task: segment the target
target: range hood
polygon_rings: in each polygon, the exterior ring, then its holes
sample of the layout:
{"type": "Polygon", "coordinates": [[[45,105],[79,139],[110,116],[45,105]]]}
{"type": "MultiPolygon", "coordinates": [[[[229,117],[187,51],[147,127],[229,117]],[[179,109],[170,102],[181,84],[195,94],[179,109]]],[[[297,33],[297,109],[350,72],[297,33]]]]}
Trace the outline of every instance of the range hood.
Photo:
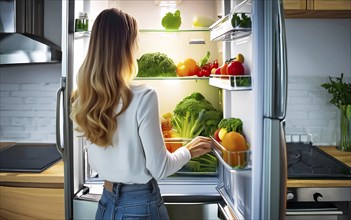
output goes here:
{"type": "Polygon", "coordinates": [[[45,0],[0,0],[0,65],[28,64],[47,63],[57,63],[61,62],[62,53],[60,47],[48,40],[44,38],[44,4],[45,0]]]}

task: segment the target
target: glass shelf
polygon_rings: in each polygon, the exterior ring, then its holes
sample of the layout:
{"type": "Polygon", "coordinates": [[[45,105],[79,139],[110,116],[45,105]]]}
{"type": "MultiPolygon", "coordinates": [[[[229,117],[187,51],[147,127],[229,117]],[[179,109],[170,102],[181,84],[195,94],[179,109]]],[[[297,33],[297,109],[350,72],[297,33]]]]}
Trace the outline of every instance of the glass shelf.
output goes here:
{"type": "MultiPolygon", "coordinates": [[[[144,33],[175,33],[192,32],[209,32],[209,28],[194,28],[192,29],[181,29],[175,30],[157,29],[140,29],[139,32],[144,33]]],[[[90,37],[91,31],[84,31],[80,32],[74,32],[74,39],[77,39],[90,37]]]]}
{"type": "Polygon", "coordinates": [[[139,32],[156,32],[165,33],[172,32],[170,33],[185,32],[208,32],[209,30],[209,28],[194,28],[190,29],[181,29],[175,30],[177,29],[172,30],[160,29],[140,29],[139,32]]]}
{"type": "Polygon", "coordinates": [[[84,31],[80,32],[74,32],[74,39],[78,40],[77,39],[85,38],[89,38],[91,33],[90,31],[84,31]]]}
{"type": "Polygon", "coordinates": [[[203,77],[192,76],[188,77],[136,77],[135,80],[209,80],[209,77],[203,77]]]}

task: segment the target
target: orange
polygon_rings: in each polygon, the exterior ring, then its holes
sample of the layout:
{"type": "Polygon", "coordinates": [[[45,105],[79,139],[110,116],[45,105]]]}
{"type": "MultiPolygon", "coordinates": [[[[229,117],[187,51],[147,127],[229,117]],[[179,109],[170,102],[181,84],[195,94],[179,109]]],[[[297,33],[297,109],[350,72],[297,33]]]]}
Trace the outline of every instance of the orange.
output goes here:
{"type": "Polygon", "coordinates": [[[233,131],[225,134],[223,138],[221,143],[222,145],[225,149],[222,150],[222,156],[225,162],[229,164],[230,166],[235,167],[245,167],[247,163],[247,158],[246,151],[248,150],[247,143],[245,139],[240,133],[233,131]]]}
{"type": "Polygon", "coordinates": [[[199,68],[195,60],[191,58],[188,58],[184,60],[177,65],[177,75],[182,77],[183,76],[191,76],[195,75],[199,68]]]}

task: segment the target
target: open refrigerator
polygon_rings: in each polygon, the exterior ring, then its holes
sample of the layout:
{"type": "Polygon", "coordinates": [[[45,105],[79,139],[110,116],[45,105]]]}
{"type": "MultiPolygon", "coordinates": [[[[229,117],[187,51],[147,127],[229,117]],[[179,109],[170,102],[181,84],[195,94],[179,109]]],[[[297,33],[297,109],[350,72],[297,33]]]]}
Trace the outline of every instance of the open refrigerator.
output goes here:
{"type": "MultiPolygon", "coordinates": [[[[211,13],[216,17],[218,4],[223,15],[208,28],[194,28],[186,25],[178,31],[165,31],[158,27],[151,27],[141,21],[140,27],[140,55],[147,52],[163,52],[170,56],[176,63],[189,56],[199,61],[207,51],[211,52],[211,59],[218,59],[220,64],[239,53],[245,56],[245,76],[235,76],[219,77],[213,74],[209,77],[142,78],[134,79],[138,83],[145,83],[155,88],[159,95],[160,113],[170,112],[181,99],[195,91],[201,93],[218,109],[223,111],[223,118],[235,117],[243,120],[243,131],[250,148],[245,154],[247,164],[243,167],[234,168],[224,161],[220,143],[213,141],[213,153],[218,159],[217,171],[208,173],[185,172],[181,171],[158,182],[171,219],[184,219],[184,215],[191,219],[214,219],[218,218],[231,219],[281,219],[285,214],[286,174],[285,137],[282,122],[285,116],[287,84],[285,34],[281,0],[264,1],[255,0],[225,1],[173,1],[182,3],[178,5],[185,17],[196,12],[195,6],[182,9],[182,5],[199,3],[199,8],[212,9],[211,13]],[[250,17],[252,24],[250,28],[233,27],[230,22],[232,15],[243,13],[250,17]]],[[[85,55],[89,41],[90,31],[75,32],[75,21],[81,10],[94,16],[107,7],[117,7],[137,18],[142,15],[137,11],[145,8],[143,4],[159,5],[161,1],[85,1],[62,1],[62,76],[61,85],[57,93],[57,146],[63,155],[65,176],[65,219],[93,219],[97,208],[97,204],[103,190],[103,180],[99,179],[98,174],[91,170],[87,161],[88,153],[84,145],[84,139],[78,137],[69,118],[70,95],[75,86],[75,75],[85,55]],[[99,2],[99,6],[93,4],[99,2]]]]}

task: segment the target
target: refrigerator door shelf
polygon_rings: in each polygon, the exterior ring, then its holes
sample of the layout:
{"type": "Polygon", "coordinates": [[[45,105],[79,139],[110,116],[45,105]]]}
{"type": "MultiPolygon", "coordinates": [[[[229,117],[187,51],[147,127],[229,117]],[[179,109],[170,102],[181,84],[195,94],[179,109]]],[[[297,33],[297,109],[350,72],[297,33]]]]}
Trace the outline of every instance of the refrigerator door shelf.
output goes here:
{"type": "Polygon", "coordinates": [[[248,25],[244,27],[239,25],[237,26],[233,26],[232,21],[233,16],[237,15],[240,19],[244,13],[250,20],[251,18],[251,1],[249,0],[245,0],[232,10],[232,12],[227,15],[219,20],[209,27],[210,31],[210,37],[211,41],[229,41],[240,38],[245,37],[251,34],[251,25],[248,25]]]}
{"type": "Polygon", "coordinates": [[[211,136],[212,142],[212,150],[213,152],[219,160],[222,165],[230,172],[239,172],[245,170],[251,170],[251,152],[250,150],[233,152],[227,150],[219,143],[212,137],[211,136]]]}
{"type": "Polygon", "coordinates": [[[251,219],[251,174],[252,176],[251,170],[245,170],[238,172],[234,172],[225,168],[223,165],[220,169],[220,174],[218,186],[216,188],[219,193],[225,202],[233,212],[238,219],[251,219]]]}
{"type": "Polygon", "coordinates": [[[231,91],[241,91],[252,90],[252,79],[251,75],[230,76],[228,75],[211,75],[209,80],[209,84],[212,86],[231,91]]]}

